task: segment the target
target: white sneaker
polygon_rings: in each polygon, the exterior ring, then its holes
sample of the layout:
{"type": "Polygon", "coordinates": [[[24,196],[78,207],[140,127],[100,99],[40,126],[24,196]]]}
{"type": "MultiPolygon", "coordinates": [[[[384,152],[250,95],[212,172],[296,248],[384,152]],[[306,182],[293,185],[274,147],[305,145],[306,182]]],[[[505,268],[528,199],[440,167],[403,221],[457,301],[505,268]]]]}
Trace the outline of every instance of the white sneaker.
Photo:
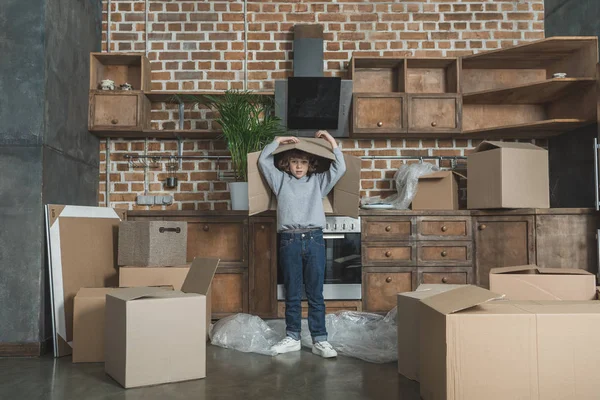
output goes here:
{"type": "Polygon", "coordinates": [[[288,336],[270,348],[275,351],[279,354],[282,354],[290,352],[299,351],[301,350],[301,340],[296,340],[288,336]]]}
{"type": "Polygon", "coordinates": [[[330,358],[335,357],[337,356],[337,352],[333,348],[327,341],[320,341],[322,342],[317,342],[313,344],[312,351],[313,354],[316,354],[324,358],[330,358]]]}

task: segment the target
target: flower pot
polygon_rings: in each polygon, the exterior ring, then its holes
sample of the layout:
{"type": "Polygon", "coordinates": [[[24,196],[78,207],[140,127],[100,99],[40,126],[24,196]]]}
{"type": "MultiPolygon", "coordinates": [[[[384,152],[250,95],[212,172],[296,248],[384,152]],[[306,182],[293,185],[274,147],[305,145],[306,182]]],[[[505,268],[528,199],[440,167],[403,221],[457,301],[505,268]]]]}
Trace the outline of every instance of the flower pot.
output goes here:
{"type": "Polygon", "coordinates": [[[231,201],[232,206],[232,210],[249,210],[248,195],[248,182],[230,182],[229,185],[231,201]]]}

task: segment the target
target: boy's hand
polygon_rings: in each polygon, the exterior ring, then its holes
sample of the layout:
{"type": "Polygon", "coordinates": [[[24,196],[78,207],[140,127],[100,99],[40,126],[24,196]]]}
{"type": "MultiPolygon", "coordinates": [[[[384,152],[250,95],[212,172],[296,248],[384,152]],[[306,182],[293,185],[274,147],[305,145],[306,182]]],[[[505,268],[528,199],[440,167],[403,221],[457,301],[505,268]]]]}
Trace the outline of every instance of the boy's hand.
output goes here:
{"type": "Polygon", "coordinates": [[[295,143],[299,143],[299,139],[297,137],[291,136],[284,136],[280,137],[276,137],[275,140],[280,144],[286,144],[295,143]]]}
{"type": "Polygon", "coordinates": [[[324,130],[320,130],[316,132],[315,137],[318,138],[322,138],[329,142],[332,146],[333,148],[337,148],[338,147],[337,143],[333,137],[332,137],[328,131],[324,130]]]}

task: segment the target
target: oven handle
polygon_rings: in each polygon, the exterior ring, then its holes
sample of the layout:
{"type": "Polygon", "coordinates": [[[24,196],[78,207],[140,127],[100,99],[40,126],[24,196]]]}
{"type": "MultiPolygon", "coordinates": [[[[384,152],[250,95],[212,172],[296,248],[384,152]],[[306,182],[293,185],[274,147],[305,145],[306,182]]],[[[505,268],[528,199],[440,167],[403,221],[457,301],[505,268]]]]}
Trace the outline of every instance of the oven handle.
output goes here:
{"type": "Polygon", "coordinates": [[[343,234],[324,234],[323,237],[325,239],[344,239],[345,237],[345,235],[343,234]]]}

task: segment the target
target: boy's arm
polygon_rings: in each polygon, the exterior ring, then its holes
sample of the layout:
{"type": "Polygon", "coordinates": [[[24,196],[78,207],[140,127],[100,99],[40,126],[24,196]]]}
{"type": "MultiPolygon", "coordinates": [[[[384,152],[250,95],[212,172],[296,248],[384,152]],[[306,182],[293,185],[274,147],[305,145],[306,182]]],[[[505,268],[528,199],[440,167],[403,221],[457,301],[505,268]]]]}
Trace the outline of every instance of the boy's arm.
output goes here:
{"type": "Polygon", "coordinates": [[[279,193],[285,173],[279,170],[274,164],[274,157],[272,153],[276,150],[280,143],[285,142],[294,142],[299,140],[294,137],[277,137],[263,149],[259,157],[258,164],[259,162],[259,167],[265,179],[275,194],[279,193]]]}
{"type": "Polygon", "coordinates": [[[320,137],[328,141],[332,146],[335,159],[331,164],[329,170],[323,173],[317,175],[319,179],[320,187],[323,198],[332,190],[335,185],[344,174],[346,171],[346,166],[343,154],[339,148],[334,138],[326,131],[318,131],[314,137],[320,137]]]}

